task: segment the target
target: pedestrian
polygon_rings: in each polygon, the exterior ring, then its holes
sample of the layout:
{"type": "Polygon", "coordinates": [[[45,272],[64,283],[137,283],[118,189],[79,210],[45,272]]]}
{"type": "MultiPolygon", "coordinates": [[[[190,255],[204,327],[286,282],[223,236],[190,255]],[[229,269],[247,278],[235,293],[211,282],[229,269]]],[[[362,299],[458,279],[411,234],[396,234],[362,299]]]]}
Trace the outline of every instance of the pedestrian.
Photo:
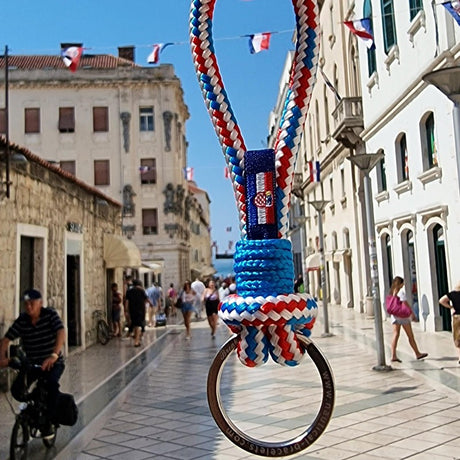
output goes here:
{"type": "Polygon", "coordinates": [[[174,287],[174,283],[170,283],[170,286],[167,293],[167,302],[168,304],[166,310],[166,314],[168,317],[171,316],[176,316],[176,312],[175,308],[178,294],[177,293],[174,287]]]}
{"type": "MultiPolygon", "coordinates": [[[[24,310],[13,323],[6,333],[0,344],[0,367],[6,367],[10,364],[7,355],[10,342],[20,338],[29,363],[41,366],[46,381],[47,397],[47,407],[50,420],[55,420],[57,413],[57,403],[59,395],[59,381],[65,367],[62,351],[65,341],[66,334],[64,326],[58,314],[54,309],[44,307],[41,293],[36,289],[28,289],[23,293],[24,310]]],[[[21,397],[28,388],[25,384],[26,380],[29,386],[37,379],[37,375],[28,373],[27,375],[19,375],[13,384],[11,390],[13,397],[21,401],[21,397]]],[[[53,436],[54,428],[51,423],[42,432],[43,436],[53,436]]]]}
{"type": "Polygon", "coordinates": [[[150,301],[148,308],[148,320],[149,318],[148,326],[153,328],[154,324],[154,319],[156,315],[160,310],[161,306],[161,289],[156,281],[151,287],[146,290],[147,295],[150,301]]]}
{"type": "Polygon", "coordinates": [[[219,300],[221,301],[226,298],[229,294],[229,291],[227,287],[227,283],[224,281],[223,280],[218,290],[219,296],[219,300]]]}
{"type": "Polygon", "coordinates": [[[295,282],[294,283],[294,292],[297,293],[305,293],[304,284],[303,278],[301,274],[299,274],[295,282]]]}
{"type": "MultiPolygon", "coordinates": [[[[391,362],[402,362],[397,356],[396,349],[400,334],[401,325],[404,330],[408,338],[409,343],[415,354],[418,360],[422,359],[428,356],[428,354],[420,352],[416,343],[411,324],[414,315],[407,318],[403,318],[391,315],[391,320],[393,327],[393,335],[391,345],[391,362]]],[[[410,305],[407,302],[405,293],[402,289],[404,282],[403,278],[397,276],[393,279],[388,296],[396,296],[400,298],[401,302],[405,303],[410,309],[410,305]]]]}
{"type": "Polygon", "coordinates": [[[459,359],[458,364],[460,364],[460,282],[458,282],[452,291],[448,293],[440,298],[439,302],[443,307],[451,309],[452,315],[452,328],[454,344],[457,349],[459,359]]]}
{"type": "Polygon", "coordinates": [[[118,283],[111,283],[112,302],[111,307],[113,335],[116,337],[121,337],[121,320],[122,298],[122,294],[118,290],[118,283]]]}
{"type": "Polygon", "coordinates": [[[123,301],[123,306],[125,321],[125,326],[127,327],[126,338],[128,338],[132,336],[133,332],[133,328],[131,324],[131,320],[130,318],[128,305],[126,297],[127,292],[131,289],[133,288],[133,278],[130,274],[125,277],[125,293],[123,301]]]}
{"type": "Polygon", "coordinates": [[[126,300],[130,318],[134,334],[134,347],[140,347],[141,333],[145,323],[145,313],[146,303],[151,303],[146,293],[140,280],[137,279],[133,281],[133,288],[129,289],[126,294],[126,300]]]}
{"type": "Polygon", "coordinates": [[[191,289],[192,289],[196,292],[196,297],[194,303],[195,317],[198,319],[202,318],[201,317],[202,305],[202,301],[203,293],[205,289],[205,284],[197,277],[191,284],[191,289]]]}
{"type": "Polygon", "coordinates": [[[182,308],[182,312],[184,320],[184,324],[186,329],[186,338],[188,341],[191,337],[191,317],[194,310],[194,304],[196,297],[196,292],[192,289],[190,281],[186,281],[184,284],[182,293],[181,294],[182,308]]]}
{"type": "Polygon", "coordinates": [[[211,335],[214,340],[215,335],[218,324],[218,317],[219,295],[218,291],[216,288],[215,281],[211,279],[208,284],[203,294],[203,298],[208,322],[211,329],[211,335]]]}

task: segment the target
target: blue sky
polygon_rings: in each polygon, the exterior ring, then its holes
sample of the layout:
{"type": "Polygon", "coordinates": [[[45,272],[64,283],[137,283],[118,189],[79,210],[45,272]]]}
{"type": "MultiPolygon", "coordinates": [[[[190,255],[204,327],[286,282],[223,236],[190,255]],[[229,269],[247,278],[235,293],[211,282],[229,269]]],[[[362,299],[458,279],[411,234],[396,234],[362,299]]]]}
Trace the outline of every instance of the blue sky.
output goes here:
{"type": "MultiPolygon", "coordinates": [[[[136,63],[148,66],[146,59],[153,43],[178,42],[185,43],[165,48],[160,62],[173,64],[184,89],[185,100],[191,115],[186,126],[188,143],[188,166],[194,168],[197,185],[208,191],[211,201],[211,213],[212,239],[218,242],[219,253],[229,248],[229,241],[236,243],[240,238],[239,225],[236,206],[230,181],[224,178],[224,157],[204,104],[195,73],[188,38],[190,0],[81,0],[77,2],[65,0],[15,0],[2,3],[2,26],[0,30],[0,47],[8,46],[11,54],[58,54],[60,42],[82,42],[90,53],[108,53],[116,55],[118,46],[136,45],[136,63]]],[[[213,31],[216,54],[227,92],[248,149],[264,149],[268,131],[268,116],[276,102],[280,77],[288,50],[292,48],[292,31],[295,27],[295,18],[291,0],[217,0],[215,9],[213,31]],[[248,50],[248,39],[240,36],[259,32],[279,32],[272,36],[269,50],[252,56],[248,50]]]]}

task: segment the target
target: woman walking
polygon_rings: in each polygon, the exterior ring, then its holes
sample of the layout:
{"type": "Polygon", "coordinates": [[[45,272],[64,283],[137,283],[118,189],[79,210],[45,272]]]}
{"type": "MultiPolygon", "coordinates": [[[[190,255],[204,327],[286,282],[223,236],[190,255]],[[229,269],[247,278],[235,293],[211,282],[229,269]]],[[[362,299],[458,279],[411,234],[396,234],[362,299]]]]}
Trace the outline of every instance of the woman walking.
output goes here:
{"type": "Polygon", "coordinates": [[[452,328],[454,344],[457,349],[459,359],[458,363],[460,364],[460,282],[458,282],[454,289],[454,290],[443,296],[440,298],[439,302],[443,307],[451,309],[452,313],[452,328]]]}
{"type": "Polygon", "coordinates": [[[191,337],[191,320],[192,314],[194,310],[194,302],[196,297],[196,293],[191,287],[191,282],[187,280],[184,284],[183,289],[181,296],[182,304],[182,312],[184,320],[184,324],[186,329],[186,338],[188,341],[191,337]]]}
{"type": "MultiPolygon", "coordinates": [[[[428,354],[420,352],[416,343],[411,324],[413,316],[407,318],[403,318],[391,315],[391,320],[393,327],[393,334],[391,346],[391,362],[401,362],[396,353],[397,344],[399,339],[401,326],[404,330],[408,338],[409,343],[415,354],[417,359],[422,359],[428,356],[428,354]]],[[[402,302],[409,306],[406,300],[405,292],[401,290],[404,285],[404,280],[398,276],[393,279],[388,296],[398,296],[402,302]]]]}
{"type": "Polygon", "coordinates": [[[205,305],[206,313],[208,322],[211,329],[211,333],[213,340],[215,337],[215,333],[217,328],[218,322],[218,313],[219,297],[219,293],[216,288],[215,281],[211,279],[208,283],[207,287],[203,293],[203,298],[205,305]]]}

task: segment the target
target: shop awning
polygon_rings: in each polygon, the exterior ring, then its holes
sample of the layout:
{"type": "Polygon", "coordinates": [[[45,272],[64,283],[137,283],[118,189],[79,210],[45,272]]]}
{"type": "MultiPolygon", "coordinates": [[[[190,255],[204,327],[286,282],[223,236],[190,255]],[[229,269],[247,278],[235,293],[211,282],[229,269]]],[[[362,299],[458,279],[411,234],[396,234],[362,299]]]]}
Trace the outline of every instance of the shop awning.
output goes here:
{"type": "Polygon", "coordinates": [[[210,266],[205,266],[200,269],[201,273],[201,276],[206,277],[214,275],[216,273],[216,269],[214,267],[210,266]]]}
{"type": "Polygon", "coordinates": [[[157,261],[144,261],[143,260],[142,265],[139,269],[139,274],[150,273],[148,272],[158,274],[162,272],[163,270],[163,265],[164,261],[160,260],[157,261]]]}
{"type": "Polygon", "coordinates": [[[321,261],[320,254],[318,253],[314,253],[308,256],[307,257],[305,263],[307,272],[308,271],[310,271],[319,269],[321,265],[321,261]]]}
{"type": "Polygon", "coordinates": [[[141,266],[141,259],[140,252],[136,245],[131,241],[124,238],[118,235],[104,235],[104,260],[107,268],[126,267],[131,267],[136,268],[141,266]]]}

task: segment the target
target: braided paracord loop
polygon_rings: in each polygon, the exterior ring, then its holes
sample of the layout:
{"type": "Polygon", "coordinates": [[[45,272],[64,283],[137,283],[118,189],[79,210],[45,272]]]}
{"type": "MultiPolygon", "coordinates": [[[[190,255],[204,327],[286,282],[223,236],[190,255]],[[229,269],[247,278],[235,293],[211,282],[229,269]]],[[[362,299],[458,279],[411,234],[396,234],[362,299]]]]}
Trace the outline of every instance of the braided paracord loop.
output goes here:
{"type": "Polygon", "coordinates": [[[242,240],[237,243],[235,255],[235,270],[237,284],[240,296],[232,295],[226,298],[220,305],[220,316],[233,332],[240,334],[241,339],[237,351],[240,361],[248,367],[258,366],[266,362],[269,355],[279,364],[293,366],[299,364],[305,352],[296,339],[295,332],[299,332],[308,337],[317,315],[317,304],[309,294],[300,294],[278,295],[279,292],[292,292],[293,268],[291,245],[288,240],[279,239],[277,240],[242,240]],[[281,267],[281,272],[276,271],[281,267]]]}
{"type": "MultiPolygon", "coordinates": [[[[308,336],[316,318],[317,308],[315,301],[307,294],[293,294],[294,269],[290,242],[286,240],[292,180],[302,131],[314,83],[318,56],[319,28],[317,0],[292,0],[295,12],[297,40],[287,96],[274,148],[272,167],[259,158],[255,158],[255,166],[251,171],[248,156],[257,157],[257,152],[248,152],[225,90],[215,55],[212,34],[212,21],[216,0],[192,0],[190,16],[190,40],[197,76],[212,123],[221,144],[232,182],[239,214],[242,239],[237,245],[235,256],[235,268],[238,297],[231,297],[220,305],[220,314],[232,330],[240,333],[241,339],[238,349],[240,360],[248,366],[255,366],[267,361],[269,354],[279,364],[296,365],[302,358],[303,352],[294,335],[299,330],[308,336]]],[[[262,154],[270,156],[270,152],[264,150],[262,154]]]]}

